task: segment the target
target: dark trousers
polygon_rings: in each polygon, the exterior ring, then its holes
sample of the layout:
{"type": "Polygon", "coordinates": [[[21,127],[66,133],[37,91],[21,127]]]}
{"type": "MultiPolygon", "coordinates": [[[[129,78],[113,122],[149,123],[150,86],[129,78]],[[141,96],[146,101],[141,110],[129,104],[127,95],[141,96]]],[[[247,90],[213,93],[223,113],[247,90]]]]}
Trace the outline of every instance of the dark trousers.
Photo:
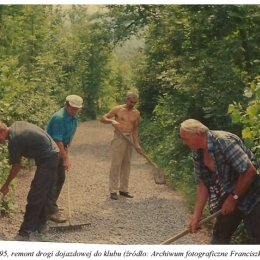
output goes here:
{"type": "Polygon", "coordinates": [[[51,190],[47,205],[47,214],[50,215],[51,215],[58,212],[59,211],[57,203],[57,201],[61,192],[63,185],[65,181],[65,169],[63,165],[63,160],[60,156],[59,163],[57,169],[57,173],[54,180],[51,190]]]}
{"type": "Polygon", "coordinates": [[[213,229],[213,233],[211,239],[211,244],[230,244],[232,236],[237,228],[243,219],[245,225],[246,231],[251,245],[252,244],[260,244],[260,202],[258,202],[251,212],[248,214],[243,213],[237,209],[230,214],[226,215],[220,215],[217,219],[213,229]]]}
{"type": "Polygon", "coordinates": [[[55,177],[57,170],[59,159],[59,153],[55,153],[51,158],[45,159],[38,163],[34,178],[31,183],[31,187],[27,196],[27,202],[26,209],[23,222],[20,227],[19,234],[23,236],[28,236],[42,226],[46,225],[47,219],[46,205],[55,177]]]}

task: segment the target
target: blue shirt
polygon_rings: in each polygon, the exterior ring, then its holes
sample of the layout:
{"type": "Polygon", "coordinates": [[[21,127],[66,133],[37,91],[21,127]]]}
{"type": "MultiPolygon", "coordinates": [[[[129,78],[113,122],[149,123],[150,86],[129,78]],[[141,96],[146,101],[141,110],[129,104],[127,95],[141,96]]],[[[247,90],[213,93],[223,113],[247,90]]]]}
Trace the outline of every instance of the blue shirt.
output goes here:
{"type": "Polygon", "coordinates": [[[78,114],[71,118],[67,112],[66,108],[64,107],[59,110],[53,114],[50,120],[47,124],[46,129],[47,133],[51,136],[53,140],[58,141],[60,141],[65,145],[69,144],[76,130],[78,122],[78,114]]]}
{"type": "MultiPolygon", "coordinates": [[[[239,137],[231,133],[222,131],[209,131],[207,136],[208,150],[209,153],[213,159],[215,166],[215,173],[212,173],[204,163],[203,152],[201,149],[193,151],[193,157],[196,181],[202,181],[209,190],[209,205],[211,213],[215,212],[221,208],[221,200],[226,196],[230,194],[235,187],[240,174],[246,171],[252,163],[256,169],[259,169],[260,162],[251,151],[251,150],[247,148],[239,137]]],[[[238,200],[238,209],[245,213],[250,213],[260,199],[260,177],[258,173],[250,187],[244,195],[238,200]]]]}

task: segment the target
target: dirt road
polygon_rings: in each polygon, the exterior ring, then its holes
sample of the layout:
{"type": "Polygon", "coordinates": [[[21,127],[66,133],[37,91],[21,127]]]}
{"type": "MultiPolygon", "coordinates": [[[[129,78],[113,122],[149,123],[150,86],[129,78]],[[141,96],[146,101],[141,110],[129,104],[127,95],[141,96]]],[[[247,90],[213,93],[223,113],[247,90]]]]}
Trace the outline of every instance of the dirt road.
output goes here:
{"type": "MultiPolygon", "coordinates": [[[[110,165],[109,152],[109,147],[113,132],[112,126],[103,124],[98,121],[81,122],[74,138],[73,144],[69,151],[72,163],[70,173],[70,189],[72,213],[71,225],[91,223],[91,226],[79,231],[59,233],[49,233],[43,240],[53,242],[61,242],[97,244],[121,244],[125,245],[138,244],[158,244],[186,229],[189,213],[186,206],[184,197],[164,185],[155,184],[151,171],[152,167],[143,157],[134,152],[132,160],[132,167],[129,192],[134,195],[134,199],[127,199],[121,196],[118,201],[110,200],[108,188],[108,174],[110,165]]],[[[15,199],[17,206],[8,217],[2,217],[0,225],[0,232],[8,240],[15,236],[22,221],[26,202],[26,198],[34,171],[19,173],[16,179],[15,199]]],[[[175,244],[204,244],[207,239],[204,234],[194,235],[190,234],[178,240],[175,244]]],[[[63,215],[68,217],[66,182],[59,200],[59,206],[64,208],[63,215]]],[[[48,223],[53,226],[52,222],[48,223]]]]}

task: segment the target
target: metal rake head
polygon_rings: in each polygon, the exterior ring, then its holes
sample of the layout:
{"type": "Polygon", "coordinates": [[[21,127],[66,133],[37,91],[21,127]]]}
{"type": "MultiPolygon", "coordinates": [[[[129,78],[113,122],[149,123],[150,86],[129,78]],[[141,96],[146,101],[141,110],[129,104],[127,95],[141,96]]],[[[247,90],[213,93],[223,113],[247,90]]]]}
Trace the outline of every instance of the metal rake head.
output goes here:
{"type": "Polygon", "coordinates": [[[86,228],[92,225],[90,224],[92,223],[88,223],[84,224],[74,225],[65,226],[61,226],[51,227],[50,226],[49,231],[58,232],[74,231],[81,230],[86,228]]]}

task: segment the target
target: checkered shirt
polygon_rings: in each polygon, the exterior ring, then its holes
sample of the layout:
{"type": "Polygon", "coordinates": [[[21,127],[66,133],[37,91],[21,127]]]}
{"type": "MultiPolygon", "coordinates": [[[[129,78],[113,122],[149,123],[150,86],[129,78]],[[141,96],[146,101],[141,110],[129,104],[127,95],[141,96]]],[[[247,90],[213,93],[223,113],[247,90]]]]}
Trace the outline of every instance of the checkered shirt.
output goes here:
{"type": "MultiPolygon", "coordinates": [[[[257,170],[260,168],[260,162],[251,151],[251,150],[247,148],[239,137],[231,133],[222,131],[208,131],[208,151],[214,161],[216,173],[212,173],[204,163],[203,158],[203,152],[201,149],[193,151],[193,157],[196,182],[204,181],[203,182],[209,191],[209,207],[211,214],[222,208],[221,207],[221,200],[226,196],[230,194],[235,187],[240,174],[246,171],[251,164],[255,166],[257,170]]],[[[257,175],[247,192],[240,198],[239,197],[238,206],[239,210],[245,213],[250,213],[253,208],[260,199],[260,176],[258,173],[257,175]]]]}

